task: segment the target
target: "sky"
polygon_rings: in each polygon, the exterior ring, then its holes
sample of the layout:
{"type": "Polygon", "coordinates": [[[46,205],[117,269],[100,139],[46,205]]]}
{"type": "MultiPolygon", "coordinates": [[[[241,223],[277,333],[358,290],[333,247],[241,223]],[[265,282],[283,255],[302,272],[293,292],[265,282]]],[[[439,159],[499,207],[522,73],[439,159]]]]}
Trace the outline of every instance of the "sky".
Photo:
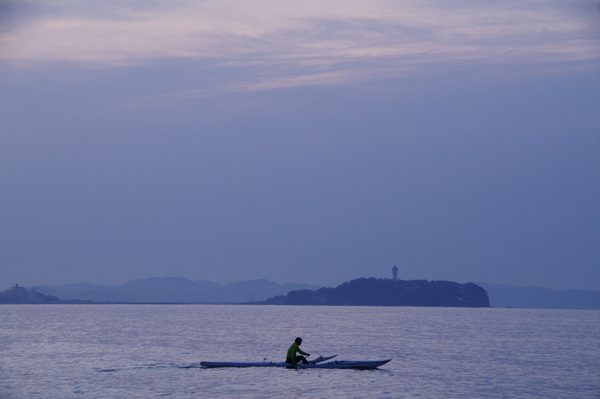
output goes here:
{"type": "Polygon", "coordinates": [[[315,1],[183,1],[0,0],[0,287],[78,282],[117,283],[136,278],[170,276],[226,282],[264,277],[279,282],[336,284],[361,276],[391,277],[391,266],[398,265],[400,279],[475,281],[561,288],[600,289],[600,24],[599,1],[520,0],[516,1],[315,1]]]}

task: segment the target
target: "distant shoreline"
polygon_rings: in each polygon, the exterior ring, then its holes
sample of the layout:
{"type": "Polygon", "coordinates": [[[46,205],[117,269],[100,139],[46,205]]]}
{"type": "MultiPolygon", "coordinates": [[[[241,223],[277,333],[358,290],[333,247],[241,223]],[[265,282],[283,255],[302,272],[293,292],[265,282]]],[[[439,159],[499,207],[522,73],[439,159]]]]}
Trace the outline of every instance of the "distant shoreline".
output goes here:
{"type": "MultiPolygon", "coordinates": [[[[369,289],[335,297],[329,288],[304,284],[280,284],[264,279],[239,281],[235,283],[219,284],[206,281],[192,281],[177,277],[155,278],[128,281],[122,284],[105,286],[89,283],[68,284],[61,286],[40,286],[25,288],[17,284],[6,291],[0,291],[0,304],[64,304],[134,305],[264,305],[279,297],[277,305],[344,306],[402,306],[455,307],[450,303],[440,305],[433,303],[394,303],[387,300],[382,300],[379,289],[369,289]],[[293,291],[293,298],[284,298],[293,291]],[[378,303],[374,303],[375,296],[379,296],[378,303]],[[306,303],[298,303],[299,299],[306,303]]],[[[524,309],[567,309],[596,310],[600,309],[600,292],[581,290],[561,290],[539,287],[524,287],[478,282],[474,283],[484,288],[489,295],[489,307],[503,309],[517,308],[524,309]]],[[[393,299],[394,295],[388,295],[386,299],[393,299]]],[[[421,280],[421,284],[427,280],[421,280]]]]}
{"type": "Polygon", "coordinates": [[[439,309],[476,309],[513,310],[529,310],[552,311],[593,311],[598,312],[600,309],[582,308],[552,308],[518,307],[511,307],[491,306],[482,308],[443,306],[420,306],[398,305],[304,305],[277,305],[261,303],[211,303],[163,302],[165,303],[151,302],[143,303],[137,302],[125,303],[127,302],[118,303],[110,302],[78,303],[66,302],[64,303],[0,303],[0,306],[29,306],[33,305],[50,306],[63,305],[76,306],[81,305],[85,306],[102,305],[114,305],[118,306],[127,305],[157,305],[162,306],[166,305],[213,306],[268,306],[279,307],[283,306],[298,307],[347,307],[354,307],[365,308],[369,307],[376,308],[416,308],[439,309]]]}

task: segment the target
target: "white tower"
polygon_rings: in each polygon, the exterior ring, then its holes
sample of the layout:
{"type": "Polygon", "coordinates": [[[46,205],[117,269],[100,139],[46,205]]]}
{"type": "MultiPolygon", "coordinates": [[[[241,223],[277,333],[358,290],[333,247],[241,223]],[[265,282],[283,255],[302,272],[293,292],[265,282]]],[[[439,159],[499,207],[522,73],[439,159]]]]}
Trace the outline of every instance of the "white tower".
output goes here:
{"type": "Polygon", "coordinates": [[[393,279],[394,281],[398,281],[398,268],[395,264],[392,269],[393,279]]]}

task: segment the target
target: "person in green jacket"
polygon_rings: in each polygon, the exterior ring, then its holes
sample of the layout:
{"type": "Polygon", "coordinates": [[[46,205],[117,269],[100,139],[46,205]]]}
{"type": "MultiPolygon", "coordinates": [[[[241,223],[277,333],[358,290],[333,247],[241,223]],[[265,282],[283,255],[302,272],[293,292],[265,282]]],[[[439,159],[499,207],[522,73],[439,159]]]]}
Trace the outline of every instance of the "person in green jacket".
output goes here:
{"type": "Polygon", "coordinates": [[[298,362],[302,362],[303,364],[307,364],[308,362],[304,356],[310,356],[310,354],[303,351],[299,348],[303,340],[299,337],[297,337],[292,345],[288,348],[286,359],[286,363],[289,363],[295,366],[298,362]],[[298,352],[302,355],[297,355],[298,352]]]}

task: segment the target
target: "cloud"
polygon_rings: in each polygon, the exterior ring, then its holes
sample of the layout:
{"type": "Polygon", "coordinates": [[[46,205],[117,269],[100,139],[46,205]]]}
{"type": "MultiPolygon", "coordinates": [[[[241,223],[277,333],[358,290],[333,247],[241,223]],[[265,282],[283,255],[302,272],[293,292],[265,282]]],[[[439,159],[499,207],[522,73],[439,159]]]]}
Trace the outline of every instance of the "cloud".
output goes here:
{"type": "Polygon", "coordinates": [[[189,2],[185,1],[124,2],[116,9],[113,4],[63,1],[50,8],[43,2],[29,1],[27,7],[39,10],[0,35],[0,63],[25,68],[35,68],[54,63],[70,63],[84,67],[103,68],[135,66],[165,59],[209,60],[215,67],[246,70],[246,74],[223,83],[222,88],[229,90],[258,90],[299,85],[332,84],[364,79],[405,74],[428,65],[456,63],[506,63],[523,62],[550,63],[597,62],[600,54],[599,31],[594,22],[599,14],[597,8],[580,9],[569,3],[528,1],[510,2],[467,2],[327,1],[309,0],[300,3],[287,1],[224,1],[189,2]]]}

